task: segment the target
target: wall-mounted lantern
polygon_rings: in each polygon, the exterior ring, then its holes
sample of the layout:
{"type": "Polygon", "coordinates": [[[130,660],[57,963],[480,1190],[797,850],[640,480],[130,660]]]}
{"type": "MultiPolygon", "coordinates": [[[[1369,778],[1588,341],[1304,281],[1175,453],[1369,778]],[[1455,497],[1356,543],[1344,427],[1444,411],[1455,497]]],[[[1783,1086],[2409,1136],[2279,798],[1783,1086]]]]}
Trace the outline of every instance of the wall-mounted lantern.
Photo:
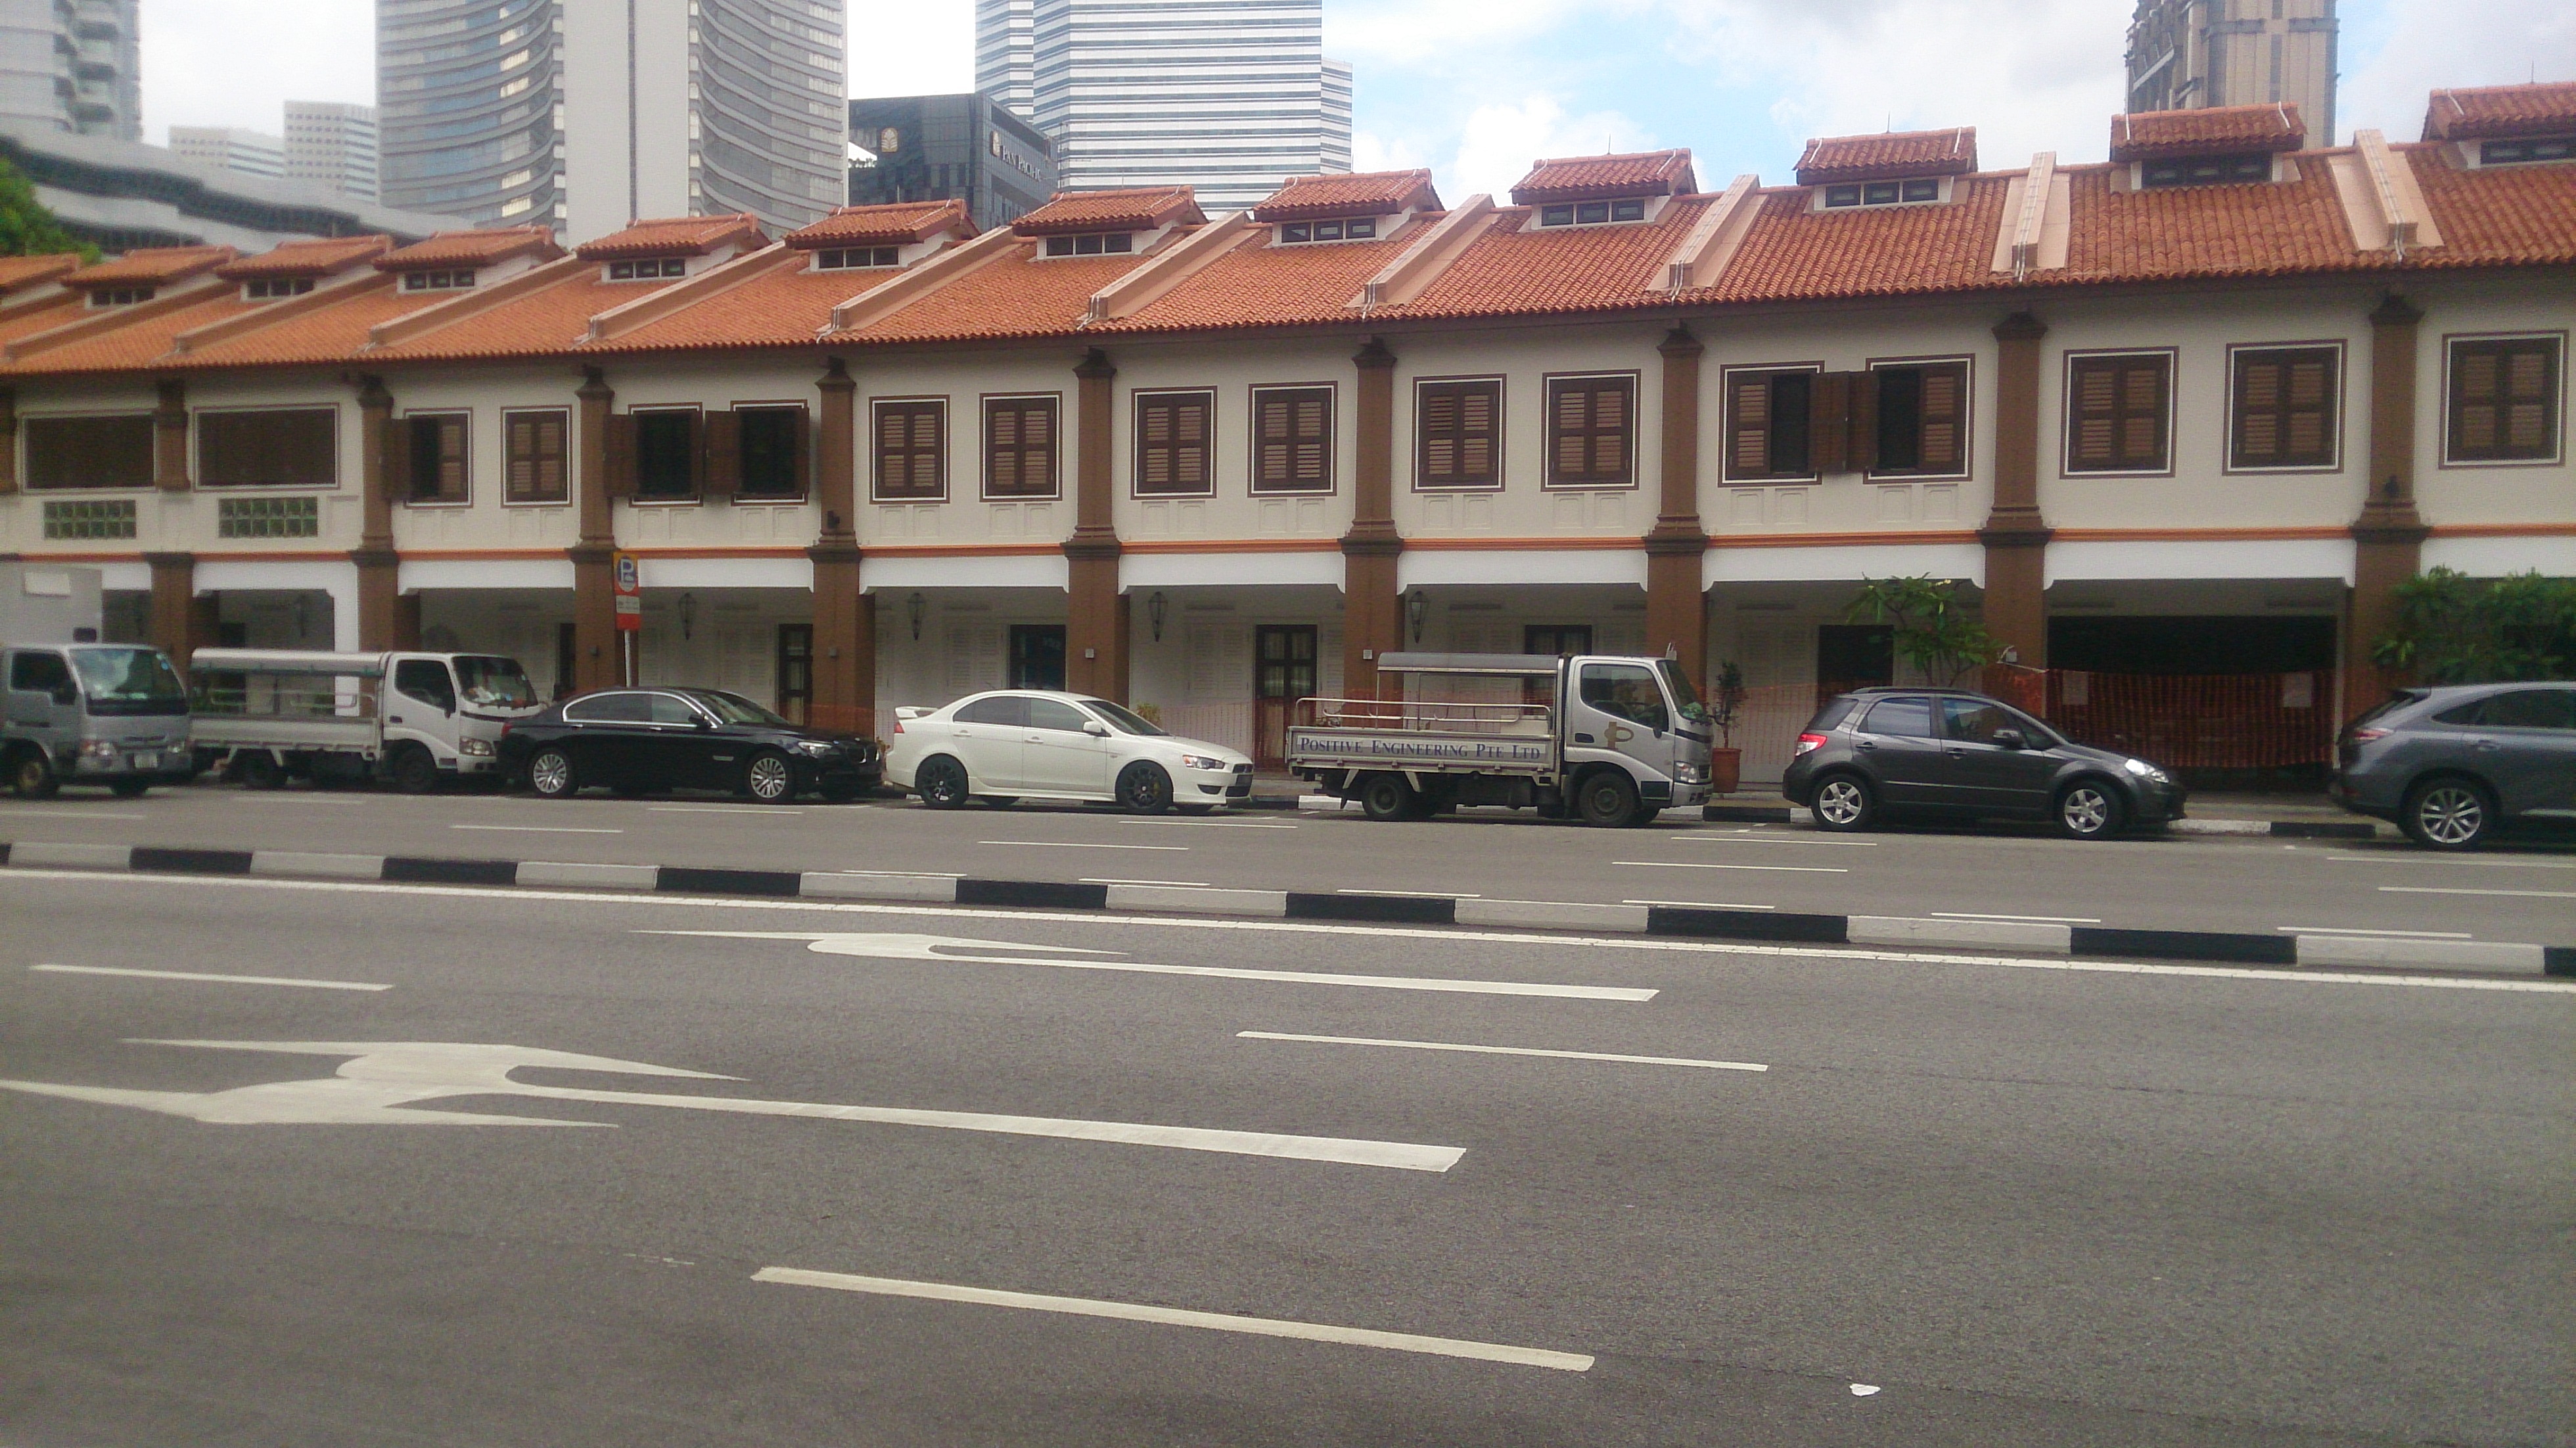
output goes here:
{"type": "Polygon", "coordinates": [[[1149,596],[1147,608],[1152,637],[1155,642],[1161,642],[1168,610],[1168,601],[1164,592],[1158,591],[1149,596]]]}
{"type": "Polygon", "coordinates": [[[1407,598],[1405,603],[1406,617],[1410,626],[1412,642],[1420,644],[1428,609],[1427,594],[1417,587],[1407,598]]]}
{"type": "Polygon", "coordinates": [[[907,616],[913,640],[918,641],[921,637],[927,611],[927,603],[923,594],[915,592],[909,596],[906,606],[907,616]]]}
{"type": "Polygon", "coordinates": [[[684,592],[678,600],[678,614],[684,641],[693,638],[694,623],[697,610],[697,603],[693,593],[684,592]]]}

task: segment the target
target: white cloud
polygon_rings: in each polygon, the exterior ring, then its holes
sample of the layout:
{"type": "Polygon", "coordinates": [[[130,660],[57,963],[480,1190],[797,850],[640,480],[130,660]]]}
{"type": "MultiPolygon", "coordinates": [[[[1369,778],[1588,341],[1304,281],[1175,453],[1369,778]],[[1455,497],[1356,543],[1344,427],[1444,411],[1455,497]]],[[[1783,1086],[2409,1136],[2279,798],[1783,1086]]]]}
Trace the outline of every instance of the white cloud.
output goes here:
{"type": "Polygon", "coordinates": [[[1532,95],[1515,104],[1494,103],[1478,107],[1468,118],[1454,158],[1439,179],[1446,199],[1453,201],[1482,192],[1500,196],[1529,171],[1533,159],[1653,149],[1653,137],[1624,115],[1609,110],[1568,117],[1554,96],[1532,95]]]}
{"type": "Polygon", "coordinates": [[[959,93],[974,89],[974,12],[971,0],[906,0],[902,4],[852,3],[848,46],[849,92],[852,96],[903,96],[959,93]]]}
{"type": "Polygon", "coordinates": [[[169,124],[228,126],[280,134],[285,99],[375,104],[374,5],[348,0],[152,0],[140,7],[145,139],[164,144],[169,124]]]}
{"type": "Polygon", "coordinates": [[[1353,170],[1363,173],[1424,168],[1432,163],[1402,138],[1383,137],[1371,131],[1355,130],[1352,140],[1353,170]]]}
{"type": "Polygon", "coordinates": [[[2338,103],[2340,140],[2357,128],[2381,128],[2391,140],[2414,140],[2420,133],[2428,95],[2433,89],[2576,80],[2576,11],[2563,0],[2391,0],[2389,40],[2378,52],[2346,75],[2338,103]]]}

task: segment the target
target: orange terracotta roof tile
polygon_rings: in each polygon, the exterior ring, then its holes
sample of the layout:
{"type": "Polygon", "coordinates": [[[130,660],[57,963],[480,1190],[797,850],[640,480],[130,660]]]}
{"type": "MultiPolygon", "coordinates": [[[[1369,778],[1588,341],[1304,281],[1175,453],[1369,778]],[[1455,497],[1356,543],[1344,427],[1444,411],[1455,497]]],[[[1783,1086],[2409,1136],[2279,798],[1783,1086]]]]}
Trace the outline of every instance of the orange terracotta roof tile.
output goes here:
{"type": "Polygon", "coordinates": [[[1409,303],[1380,309],[1376,316],[1404,317],[1602,310],[1653,304],[1668,300],[1672,294],[1651,289],[1663,279],[1665,262],[1714,198],[1693,196],[1677,198],[1653,222],[1524,230],[1528,209],[1499,208],[1482,230],[1428,288],[1409,303]]]}
{"type": "Polygon", "coordinates": [[[0,258],[0,296],[46,283],[58,281],[82,265],[82,259],[76,252],[0,258]]]}
{"type": "Polygon", "coordinates": [[[1419,169],[1376,173],[1350,173],[1288,178],[1278,191],[1252,209],[1253,218],[1262,222],[1323,218],[1365,217],[1397,214],[1406,210],[1441,210],[1430,171],[1419,169]]]}
{"type": "Polygon", "coordinates": [[[1653,152],[1541,160],[1513,189],[1510,196],[1516,205],[1681,194],[1697,190],[1689,151],[1683,148],[1653,152]]]}
{"type": "Polygon", "coordinates": [[[1949,204],[1814,210],[1809,191],[1784,189],[1762,193],[1753,227],[1714,286],[1694,295],[1717,301],[1751,301],[1932,292],[1995,284],[1990,265],[2010,177],[1987,175],[1957,180],[1949,204]]]}
{"type": "Polygon", "coordinates": [[[2304,123],[2295,104],[2280,102],[2252,105],[2116,115],[2111,122],[2110,160],[2118,163],[2229,153],[2298,151],[2305,140],[2304,123]]]}
{"type": "Polygon", "coordinates": [[[65,325],[87,313],[81,294],[73,291],[64,291],[0,310],[0,348],[21,339],[65,325]]]}
{"type": "Polygon", "coordinates": [[[587,344],[583,352],[626,352],[811,345],[830,320],[833,308],[898,273],[887,271],[811,271],[800,262],[767,271],[741,285],[602,342],[587,344]]]}
{"type": "Polygon", "coordinates": [[[455,359],[569,355],[586,335],[589,317],[649,293],[651,284],[603,281],[596,270],[584,268],[561,280],[421,335],[371,353],[372,357],[394,360],[455,359]]]}
{"type": "Polygon", "coordinates": [[[2432,91],[2423,136],[2426,141],[2576,134],[2576,81],[2432,91]]]}
{"type": "Polygon", "coordinates": [[[962,200],[939,201],[839,207],[823,219],[780,238],[789,246],[803,250],[916,243],[947,231],[966,238],[977,234],[962,200]]]}
{"type": "Polygon", "coordinates": [[[851,335],[860,340],[875,341],[994,338],[1072,333],[1087,313],[1089,297],[1152,258],[1145,254],[1049,259],[1039,257],[1037,243],[1013,243],[997,260],[972,270],[905,307],[851,335]]]}
{"type": "Polygon", "coordinates": [[[391,237],[378,234],[351,237],[310,239],[285,242],[265,253],[236,260],[217,268],[216,274],[231,281],[264,278],[318,278],[336,274],[391,249],[391,237]]]}
{"type": "Polygon", "coordinates": [[[757,218],[749,213],[668,218],[634,221],[629,227],[575,247],[575,253],[585,259],[603,260],[649,256],[705,255],[731,242],[748,248],[766,244],[757,218]]]}
{"type": "MultiPolygon", "coordinates": [[[[171,353],[173,339],[182,332],[255,311],[258,305],[242,301],[237,290],[223,289],[210,293],[205,301],[157,312],[146,311],[124,322],[67,343],[40,351],[21,359],[14,370],[45,373],[114,372],[148,368],[171,353]]],[[[104,317],[95,311],[77,319],[85,321],[104,317]]]]}
{"type": "Polygon", "coordinates": [[[1189,186],[1057,193],[1045,205],[1012,221],[1012,230],[1023,237],[1119,230],[1152,230],[1168,224],[1199,225],[1206,221],[1189,186]]]}
{"type": "Polygon", "coordinates": [[[1800,185],[1967,174],[1977,171],[1976,128],[1962,127],[1936,130],[1809,140],[1796,169],[1800,185]]]}
{"type": "Polygon", "coordinates": [[[2450,164],[2442,144],[2407,144],[2392,148],[2410,166],[2443,239],[2442,247],[2408,253],[2409,264],[2438,267],[2508,264],[2561,264],[2576,261],[2576,168],[2563,164],[2463,169],[2450,164]]]}
{"type": "Polygon", "coordinates": [[[2259,275],[2347,269],[2367,260],[2357,252],[2328,167],[2322,160],[2301,163],[2298,181],[2127,190],[2113,188],[2114,166],[2069,167],[2072,220],[2067,267],[2049,281],[2137,280],[2191,276],[2259,275]]]}
{"type": "Polygon", "coordinates": [[[368,330],[375,325],[422,309],[427,304],[419,293],[404,293],[395,285],[374,282],[350,286],[329,303],[194,349],[172,364],[198,370],[289,364],[334,364],[355,361],[368,342],[368,330]]]}
{"type": "Polygon", "coordinates": [[[1126,318],[1085,328],[1086,332],[1195,330],[1347,322],[1358,316],[1349,306],[1367,280],[1416,240],[1415,228],[1430,226],[1436,218],[1419,218],[1395,237],[1369,241],[1303,245],[1272,245],[1269,231],[1257,228],[1177,289],[1126,318]]]}
{"type": "Polygon", "coordinates": [[[566,254],[555,241],[550,226],[527,227],[465,230],[438,233],[418,243],[394,250],[377,258],[374,264],[381,270],[398,271],[486,266],[523,255],[534,255],[541,263],[566,254]]]}
{"type": "Polygon", "coordinates": [[[188,246],[184,247],[135,249],[116,259],[72,270],[60,279],[67,285],[85,288],[144,285],[163,285],[199,274],[234,260],[240,254],[231,246],[188,246]]]}

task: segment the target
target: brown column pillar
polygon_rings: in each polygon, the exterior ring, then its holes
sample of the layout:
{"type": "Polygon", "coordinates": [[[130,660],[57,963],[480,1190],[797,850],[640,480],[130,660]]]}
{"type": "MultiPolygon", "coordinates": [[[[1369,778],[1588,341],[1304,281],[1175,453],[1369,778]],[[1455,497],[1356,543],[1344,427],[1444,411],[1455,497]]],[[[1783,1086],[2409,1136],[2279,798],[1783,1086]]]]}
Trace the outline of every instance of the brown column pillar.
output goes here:
{"type": "Polygon", "coordinates": [[[14,388],[0,387],[0,496],[14,495],[19,489],[16,441],[18,427],[14,388]]]}
{"type": "Polygon", "coordinates": [[[196,648],[213,640],[212,610],[201,609],[193,589],[193,553],[183,552],[147,552],[144,557],[151,574],[148,632],[148,641],[168,656],[184,672],[196,648]]]}
{"type": "Polygon", "coordinates": [[[1686,326],[1675,326],[1658,348],[1662,357],[1661,494],[1657,523],[1642,541],[1647,555],[1647,651],[1675,656],[1692,680],[1705,691],[1707,636],[1703,578],[1707,539],[1698,510],[1700,391],[1700,361],[1705,349],[1686,326]]]}
{"type": "Polygon", "coordinates": [[[606,491],[608,421],[614,394],[599,368],[584,368],[584,384],[576,391],[579,466],[574,484],[579,524],[579,540],[566,551],[575,568],[574,624],[575,628],[574,688],[582,691],[623,683],[620,647],[615,628],[613,567],[614,557],[613,515],[606,491]]]}
{"type": "Polygon", "coordinates": [[[877,733],[873,713],[875,627],[874,600],[861,591],[861,553],[855,534],[855,385],[841,358],[833,357],[818,385],[821,405],[817,434],[816,504],[822,516],[819,537],[808,550],[813,567],[813,625],[811,722],[817,727],[868,735],[877,733]]]}
{"type": "Polygon", "coordinates": [[[184,380],[163,378],[156,385],[158,399],[154,417],[154,486],[164,491],[185,492],[189,486],[188,432],[189,420],[186,405],[184,380]]]}
{"type": "Polygon", "coordinates": [[[1345,556],[1344,697],[1378,697],[1376,655],[1404,647],[1404,625],[1397,566],[1404,544],[1392,518],[1392,481],[1395,470],[1393,407],[1396,358],[1380,338],[1372,338],[1353,358],[1357,373],[1354,423],[1356,448],[1353,521],[1341,544],[1345,556]]]}
{"type": "Polygon", "coordinates": [[[2398,680],[2372,661],[2372,649],[2395,621],[2397,587],[2418,574],[2422,547],[2429,530],[2414,505],[2413,479],[2416,450],[2416,392],[2420,311],[2392,292],[2372,314],[2369,475],[2366,501],[2351,531],[2356,543],[2355,577],[2342,639],[2343,706],[2347,719],[2375,705],[2398,680]]]}
{"type": "Polygon", "coordinates": [[[1063,547],[1069,561],[1069,622],[1067,644],[1067,687],[1122,703],[1128,699],[1128,602],[1119,589],[1120,544],[1114,527],[1113,426],[1115,369],[1104,352],[1094,348],[1074,370],[1078,381],[1077,409],[1076,528],[1063,547]]]}
{"type": "Polygon", "coordinates": [[[398,583],[399,557],[395,547],[386,453],[391,444],[393,399],[381,376],[367,375],[360,379],[362,524],[360,545],[348,555],[358,570],[359,647],[368,652],[417,647],[418,599],[409,600],[409,638],[405,638],[405,604],[398,583]]]}
{"type": "Polygon", "coordinates": [[[1998,345],[1994,504],[1980,536],[1986,551],[1983,624],[1998,642],[2014,651],[2019,663],[2032,668],[2047,667],[2044,548],[2052,534],[2039,509],[2041,344],[2047,330],[2033,315],[2023,311],[2007,317],[1993,329],[1998,345]]]}

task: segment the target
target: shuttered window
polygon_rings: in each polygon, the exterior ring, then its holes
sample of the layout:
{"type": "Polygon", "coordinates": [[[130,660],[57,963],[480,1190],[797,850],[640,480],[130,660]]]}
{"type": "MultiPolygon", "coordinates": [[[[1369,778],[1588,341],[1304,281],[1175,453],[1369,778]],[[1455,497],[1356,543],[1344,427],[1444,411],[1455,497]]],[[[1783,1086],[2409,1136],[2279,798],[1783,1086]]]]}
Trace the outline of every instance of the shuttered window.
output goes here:
{"type": "Polygon", "coordinates": [[[1631,487],[1634,483],[1635,398],[1636,380],[1632,374],[1608,377],[1554,378],[1547,381],[1547,486],[1575,488],[1631,487]]]}
{"type": "Polygon", "coordinates": [[[2447,460],[2458,462],[2513,461],[2555,461],[2559,452],[2562,338],[2460,339],[2451,343],[2447,460]]]}
{"type": "Polygon", "coordinates": [[[1876,475],[1961,476],[1967,471],[1967,414],[1968,364],[1963,362],[1886,364],[1874,368],[1876,455],[1870,470],[1876,475]]]}
{"type": "Polygon", "coordinates": [[[1724,474],[1730,482],[1813,478],[1810,442],[1810,421],[1815,371],[1732,371],[1727,374],[1726,397],[1727,431],[1724,474]]]}
{"type": "Polygon", "coordinates": [[[1215,394],[1209,391],[1138,393],[1135,397],[1135,440],[1134,489],[1138,496],[1206,495],[1212,492],[1212,437],[1215,394]]]}
{"type": "Polygon", "coordinates": [[[2156,473],[2170,470],[2169,407],[2173,358],[2168,353],[2070,358],[2066,473],[2156,473]]]}
{"type": "Polygon", "coordinates": [[[1255,388],[1252,394],[1254,444],[1250,487],[1253,493],[1314,493],[1331,491],[1334,485],[1333,389],[1326,387],[1303,388],[1255,388]]]}
{"type": "Polygon", "coordinates": [[[1499,378],[1422,383],[1417,386],[1417,487],[1424,489],[1482,488],[1499,486],[1502,443],[1501,420],[1503,384],[1499,378]]]}
{"type": "Polygon", "coordinates": [[[732,446],[738,460],[735,474],[736,496],[764,500],[779,500],[803,497],[809,484],[809,428],[807,412],[802,406],[746,406],[735,409],[732,446]]]}
{"type": "Polygon", "coordinates": [[[2339,350],[2334,347],[2243,349],[2233,352],[2229,467],[2247,470],[2278,468],[2330,469],[2337,464],[2339,350]]]}
{"type": "Polygon", "coordinates": [[[502,417],[505,452],[505,501],[512,503],[561,503],[569,500],[567,453],[569,422],[566,411],[550,409],[505,412],[502,417]]]}
{"type": "Polygon", "coordinates": [[[873,402],[873,498],[884,501],[940,500],[945,497],[946,471],[944,457],[946,406],[944,399],[873,402]]]}
{"type": "Polygon", "coordinates": [[[399,493],[415,504],[461,503],[468,502],[468,415],[458,414],[414,414],[393,423],[403,434],[396,439],[406,476],[400,480],[399,493]]]}
{"type": "Polygon", "coordinates": [[[205,487],[248,486],[332,487],[337,485],[336,412],[333,408],[203,412],[196,417],[198,480],[205,487]]]}
{"type": "Polygon", "coordinates": [[[1059,397],[1049,396],[987,398],[984,403],[985,496],[998,499],[1055,498],[1058,494],[1059,397]]]}
{"type": "Polygon", "coordinates": [[[152,484],[154,471],[154,418],[149,412],[125,415],[27,418],[20,425],[26,436],[27,486],[32,489],[146,488],[152,484]]]}

